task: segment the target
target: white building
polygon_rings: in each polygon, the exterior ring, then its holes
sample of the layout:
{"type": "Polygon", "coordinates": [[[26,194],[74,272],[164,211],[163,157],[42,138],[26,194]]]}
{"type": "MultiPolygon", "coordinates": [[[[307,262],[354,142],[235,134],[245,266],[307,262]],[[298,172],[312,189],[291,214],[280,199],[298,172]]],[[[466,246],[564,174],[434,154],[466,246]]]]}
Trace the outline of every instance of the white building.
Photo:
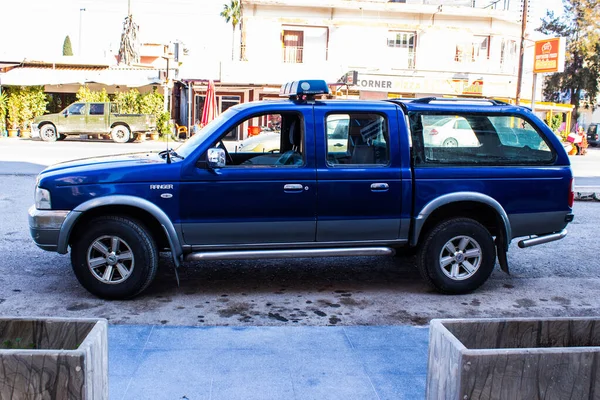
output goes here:
{"type": "MultiPolygon", "coordinates": [[[[265,85],[276,85],[299,78],[319,78],[334,82],[349,70],[358,71],[358,79],[354,86],[364,98],[409,97],[435,95],[478,95],[500,97],[515,97],[516,92],[521,28],[519,11],[471,7],[472,1],[454,1],[452,5],[423,3],[450,3],[423,0],[406,2],[329,0],[243,0],[241,62],[222,63],[220,81],[224,83],[257,83],[265,85]]],[[[525,57],[525,71],[521,94],[523,98],[531,98],[531,57],[525,57]]]]}
{"type": "MultiPolygon", "coordinates": [[[[211,62],[208,56],[201,65],[190,67],[194,74],[186,77],[184,64],[181,77],[187,87],[192,87],[195,95],[190,99],[181,92],[181,120],[184,124],[187,115],[193,122],[201,112],[207,79],[214,79],[220,111],[236,103],[278,97],[279,86],[286,82],[299,79],[324,79],[333,84],[350,71],[356,71],[356,81],[348,87],[339,87],[341,94],[368,99],[400,97],[451,96],[481,96],[514,99],[516,95],[521,33],[521,14],[515,4],[517,0],[484,1],[480,0],[408,0],[404,2],[379,0],[242,0],[242,19],[235,50],[235,61],[211,62]]],[[[526,41],[521,98],[530,100],[532,91],[533,41],[526,41]]],[[[538,84],[536,99],[541,99],[541,84],[538,84]]]]}

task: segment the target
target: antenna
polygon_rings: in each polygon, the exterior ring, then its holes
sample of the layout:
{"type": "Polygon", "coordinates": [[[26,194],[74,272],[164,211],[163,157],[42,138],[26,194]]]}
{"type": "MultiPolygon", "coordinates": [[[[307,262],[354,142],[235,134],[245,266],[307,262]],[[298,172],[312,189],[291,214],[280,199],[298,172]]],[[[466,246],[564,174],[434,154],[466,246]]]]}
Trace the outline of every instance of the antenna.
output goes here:
{"type": "Polygon", "coordinates": [[[171,159],[169,145],[169,134],[167,134],[166,151],[167,151],[166,156],[167,165],[171,163],[171,159]]]}

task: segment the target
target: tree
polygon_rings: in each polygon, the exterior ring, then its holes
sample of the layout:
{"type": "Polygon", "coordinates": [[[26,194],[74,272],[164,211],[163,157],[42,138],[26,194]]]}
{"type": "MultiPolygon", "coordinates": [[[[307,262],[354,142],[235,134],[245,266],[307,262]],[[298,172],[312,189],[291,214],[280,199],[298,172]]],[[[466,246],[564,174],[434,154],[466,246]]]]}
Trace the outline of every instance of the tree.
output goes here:
{"type": "Polygon", "coordinates": [[[232,60],[234,60],[235,33],[236,26],[240,23],[241,17],[241,9],[239,0],[231,0],[230,5],[224,4],[223,10],[219,15],[223,17],[227,23],[231,22],[233,30],[232,39],[232,60]]]}
{"type": "Polygon", "coordinates": [[[73,56],[72,46],[71,41],[69,36],[67,35],[64,40],[63,45],[63,56],[73,56]]]}
{"type": "Polygon", "coordinates": [[[546,80],[543,91],[544,95],[547,100],[558,102],[563,98],[570,99],[570,103],[574,106],[573,120],[577,121],[580,107],[595,109],[598,105],[600,70],[600,0],[563,0],[564,12],[561,16],[555,16],[553,12],[549,10],[538,30],[544,34],[566,38],[566,56],[564,72],[551,75],[546,80]]]}

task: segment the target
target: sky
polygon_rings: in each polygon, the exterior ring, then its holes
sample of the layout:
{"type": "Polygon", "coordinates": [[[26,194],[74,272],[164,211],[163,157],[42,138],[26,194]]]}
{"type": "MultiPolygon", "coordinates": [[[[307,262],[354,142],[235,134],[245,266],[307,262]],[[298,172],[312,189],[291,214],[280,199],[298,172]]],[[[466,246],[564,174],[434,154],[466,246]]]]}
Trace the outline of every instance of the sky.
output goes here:
{"type": "MultiPolygon", "coordinates": [[[[89,57],[103,57],[111,50],[117,54],[124,20],[127,15],[128,0],[0,0],[0,19],[3,32],[15,32],[13,41],[10,36],[4,35],[0,42],[0,56],[8,56],[42,58],[62,55],[62,48],[65,37],[69,35],[75,56],[79,51],[79,33],[81,17],[81,55],[89,57]]],[[[223,8],[225,0],[130,0],[133,19],[140,27],[139,36],[142,43],[167,43],[180,40],[195,53],[202,53],[206,51],[225,56],[232,54],[230,48],[232,28],[219,14],[223,8]]]]}
{"type": "MultiPolygon", "coordinates": [[[[61,55],[63,43],[66,36],[70,37],[74,54],[78,55],[80,47],[82,55],[88,57],[109,57],[111,51],[117,54],[124,20],[127,14],[128,0],[0,0],[0,18],[3,34],[0,44],[0,58],[13,58],[18,61],[24,57],[32,59],[46,59],[61,55]],[[81,47],[80,45],[80,18],[81,20],[81,47]]],[[[167,43],[181,40],[190,51],[190,56],[196,58],[208,54],[219,59],[229,59],[231,54],[232,27],[219,15],[226,0],[130,0],[133,18],[140,28],[140,40],[144,43],[167,43]]],[[[537,15],[545,15],[545,8],[562,11],[562,0],[530,0],[537,15]]],[[[531,25],[539,24],[539,18],[532,17],[531,25]]],[[[521,0],[510,0],[512,8],[521,0]]]]}

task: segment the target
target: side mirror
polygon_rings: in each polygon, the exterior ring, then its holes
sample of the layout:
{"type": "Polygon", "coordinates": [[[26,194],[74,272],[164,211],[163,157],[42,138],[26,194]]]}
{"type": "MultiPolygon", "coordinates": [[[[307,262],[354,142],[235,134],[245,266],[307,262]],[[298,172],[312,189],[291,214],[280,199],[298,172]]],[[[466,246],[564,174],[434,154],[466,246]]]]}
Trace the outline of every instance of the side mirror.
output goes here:
{"type": "Polygon", "coordinates": [[[68,117],[69,113],[68,109],[67,111],[66,109],[63,113],[64,117],[68,117]]]}
{"type": "Polygon", "coordinates": [[[220,168],[225,167],[226,163],[226,159],[225,150],[220,148],[209,148],[207,154],[207,160],[209,168],[220,168]]]}

